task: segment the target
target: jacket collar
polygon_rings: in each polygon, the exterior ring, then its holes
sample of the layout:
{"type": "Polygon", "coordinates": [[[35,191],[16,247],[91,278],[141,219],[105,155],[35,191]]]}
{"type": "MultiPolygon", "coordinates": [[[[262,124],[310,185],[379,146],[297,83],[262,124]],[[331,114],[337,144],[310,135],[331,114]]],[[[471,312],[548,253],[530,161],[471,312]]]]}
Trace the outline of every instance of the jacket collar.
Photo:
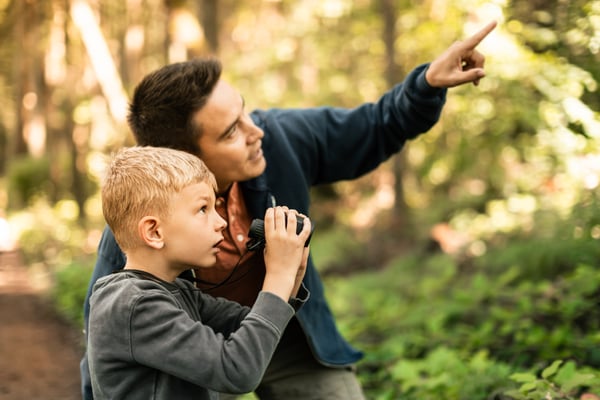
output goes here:
{"type": "Polygon", "coordinates": [[[252,218],[264,218],[264,214],[267,208],[272,207],[276,205],[275,197],[271,193],[267,183],[267,178],[265,172],[263,174],[253,179],[239,183],[241,191],[245,201],[248,212],[252,218]]]}

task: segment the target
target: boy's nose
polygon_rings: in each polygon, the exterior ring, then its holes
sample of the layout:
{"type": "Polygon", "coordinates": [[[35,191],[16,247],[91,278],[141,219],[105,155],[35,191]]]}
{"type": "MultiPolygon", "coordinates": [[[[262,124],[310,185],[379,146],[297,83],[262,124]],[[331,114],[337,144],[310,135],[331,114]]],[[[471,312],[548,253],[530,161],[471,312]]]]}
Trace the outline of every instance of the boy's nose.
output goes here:
{"type": "Polygon", "coordinates": [[[220,232],[221,231],[227,227],[227,221],[219,215],[217,215],[217,228],[220,232]]]}

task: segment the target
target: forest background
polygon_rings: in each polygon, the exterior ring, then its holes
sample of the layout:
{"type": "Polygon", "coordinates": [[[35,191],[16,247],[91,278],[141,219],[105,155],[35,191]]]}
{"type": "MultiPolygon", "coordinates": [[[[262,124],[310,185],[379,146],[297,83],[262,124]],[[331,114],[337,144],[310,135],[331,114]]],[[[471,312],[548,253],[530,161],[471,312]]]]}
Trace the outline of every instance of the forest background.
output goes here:
{"type": "Polygon", "coordinates": [[[0,233],[0,251],[16,247],[29,267],[47,269],[53,278],[50,294],[58,310],[76,326],[81,326],[81,308],[103,224],[97,185],[112,151],[134,143],[124,120],[132,89],[145,74],[165,64],[207,54],[217,55],[224,63],[224,74],[245,96],[247,109],[276,107],[353,106],[376,99],[418,65],[432,60],[454,41],[466,37],[493,19],[500,24],[478,49],[486,55],[486,77],[479,86],[452,88],[440,122],[376,171],[356,181],[315,188],[311,214],[318,227],[311,249],[326,283],[327,294],[341,330],[366,356],[357,369],[369,399],[597,399],[600,394],[600,201],[599,95],[600,1],[533,0],[353,0],[186,0],[0,0],[0,186],[0,233]]]}

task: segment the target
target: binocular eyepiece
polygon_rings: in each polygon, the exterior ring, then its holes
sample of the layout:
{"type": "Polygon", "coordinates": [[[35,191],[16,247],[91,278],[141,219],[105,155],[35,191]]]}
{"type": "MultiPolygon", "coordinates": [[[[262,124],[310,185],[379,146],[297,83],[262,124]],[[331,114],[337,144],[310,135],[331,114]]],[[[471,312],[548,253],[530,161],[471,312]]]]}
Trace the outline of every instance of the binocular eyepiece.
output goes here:
{"type": "MultiPolygon", "coordinates": [[[[248,237],[251,239],[247,242],[246,246],[249,251],[259,250],[263,248],[266,242],[264,234],[264,220],[260,219],[254,219],[251,223],[249,230],[248,237]]],[[[302,231],[304,218],[300,216],[297,216],[297,222],[296,233],[298,234],[302,231]]],[[[305,243],[305,248],[309,245],[312,235],[314,231],[314,224],[311,224],[311,230],[310,234],[305,243]]],[[[286,226],[287,224],[287,214],[286,216],[286,226]]]]}

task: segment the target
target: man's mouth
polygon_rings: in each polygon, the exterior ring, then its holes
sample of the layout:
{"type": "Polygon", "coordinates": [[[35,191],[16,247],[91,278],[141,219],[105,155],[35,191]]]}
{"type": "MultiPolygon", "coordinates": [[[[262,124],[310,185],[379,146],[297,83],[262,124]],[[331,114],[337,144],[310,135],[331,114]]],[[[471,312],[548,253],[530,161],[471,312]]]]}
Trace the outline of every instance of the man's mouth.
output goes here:
{"type": "Polygon", "coordinates": [[[262,156],[263,152],[261,147],[260,146],[257,150],[250,154],[249,161],[255,161],[259,160],[262,156]]]}

